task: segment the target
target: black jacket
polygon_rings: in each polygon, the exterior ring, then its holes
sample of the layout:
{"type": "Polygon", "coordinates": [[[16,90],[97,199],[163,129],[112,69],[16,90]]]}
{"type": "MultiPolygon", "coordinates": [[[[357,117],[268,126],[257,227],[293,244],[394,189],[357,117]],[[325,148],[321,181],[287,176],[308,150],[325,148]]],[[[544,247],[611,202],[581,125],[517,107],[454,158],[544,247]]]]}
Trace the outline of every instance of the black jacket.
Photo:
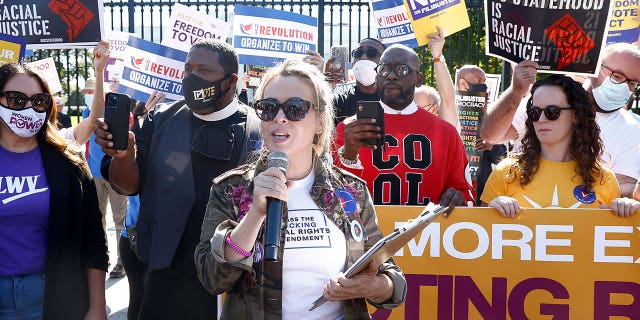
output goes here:
{"type": "Polygon", "coordinates": [[[40,142],[39,146],[50,191],[50,210],[45,271],[45,290],[43,319],[82,319],[89,307],[87,268],[107,270],[108,264],[107,244],[94,183],[90,173],[83,175],[80,169],[66,158],[61,152],[51,145],[40,142]]]}

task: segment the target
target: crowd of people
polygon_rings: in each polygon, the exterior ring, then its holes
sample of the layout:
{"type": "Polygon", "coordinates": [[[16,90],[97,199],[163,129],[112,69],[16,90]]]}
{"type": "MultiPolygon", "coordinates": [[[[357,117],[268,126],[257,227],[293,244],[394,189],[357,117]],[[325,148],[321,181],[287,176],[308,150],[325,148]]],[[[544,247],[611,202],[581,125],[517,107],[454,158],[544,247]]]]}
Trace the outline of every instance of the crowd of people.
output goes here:
{"type": "Polygon", "coordinates": [[[440,28],[427,38],[436,77],[435,87],[426,87],[418,56],[412,48],[396,44],[387,46],[375,38],[363,38],[351,53],[356,84],[342,94],[332,94],[337,77],[324,71],[324,57],[311,50],[303,60],[288,60],[266,71],[249,104],[245,84],[243,102],[238,97],[239,59],[232,45],[213,39],[200,40],[190,48],[184,65],[183,100],[165,104],[163,93],[153,92],[147,102],[132,104],[127,149],[118,151],[103,116],[105,101],[104,69],[110,54],[108,42],[101,41],[94,50],[94,78],[88,79],[82,91],[88,107],[80,124],[66,128],[59,119],[59,108],[43,78],[24,64],[8,63],[0,66],[0,158],[0,178],[27,181],[25,193],[1,193],[0,245],[0,319],[105,319],[105,279],[109,266],[104,220],[109,202],[116,229],[118,256],[109,275],[115,278],[127,275],[130,295],[127,319],[210,319],[220,312],[223,319],[369,319],[367,305],[390,310],[405,302],[408,286],[400,266],[391,259],[381,264],[371,263],[364,271],[348,279],[342,273],[383,236],[376,220],[375,205],[425,205],[432,202],[448,207],[445,217],[457,206],[490,206],[506,217],[516,217],[522,207],[607,208],[620,217],[630,217],[640,208],[640,143],[640,123],[625,109],[640,79],[640,48],[631,44],[614,44],[605,48],[599,74],[580,83],[566,75],[539,76],[535,61],[523,61],[514,67],[511,86],[488,106],[475,147],[481,154],[481,169],[477,181],[471,181],[468,158],[461,138],[455,92],[487,93],[485,72],[479,66],[465,65],[457,74],[455,85],[443,53],[445,38],[440,28]],[[295,221],[316,221],[325,234],[322,238],[280,236],[275,259],[265,259],[267,210],[274,200],[283,201],[281,229],[296,228],[295,221]],[[380,104],[384,122],[356,117],[358,101],[374,101],[380,104]],[[278,151],[287,155],[285,168],[270,166],[269,155],[278,151]],[[327,302],[311,312],[308,308],[320,294],[327,302]],[[217,295],[227,293],[223,305],[217,305],[217,295]],[[15,117],[30,123],[26,126],[16,125],[15,117]]]}

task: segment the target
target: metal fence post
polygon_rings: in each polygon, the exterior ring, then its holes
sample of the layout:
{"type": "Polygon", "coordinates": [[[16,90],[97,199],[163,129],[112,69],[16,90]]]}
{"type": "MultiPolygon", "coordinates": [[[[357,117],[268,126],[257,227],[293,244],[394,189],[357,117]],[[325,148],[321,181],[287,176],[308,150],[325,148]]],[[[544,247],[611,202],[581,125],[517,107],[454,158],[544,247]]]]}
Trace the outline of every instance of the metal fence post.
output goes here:
{"type": "Polygon", "coordinates": [[[135,28],[134,30],[135,24],[134,16],[135,10],[135,0],[128,0],[128,13],[129,11],[128,18],[129,18],[128,27],[129,31],[127,32],[134,34],[135,32],[135,28]]]}
{"type": "Polygon", "coordinates": [[[318,3],[318,43],[317,52],[321,53],[322,55],[324,52],[324,19],[324,11],[325,1],[323,0],[319,0],[318,3]]]}

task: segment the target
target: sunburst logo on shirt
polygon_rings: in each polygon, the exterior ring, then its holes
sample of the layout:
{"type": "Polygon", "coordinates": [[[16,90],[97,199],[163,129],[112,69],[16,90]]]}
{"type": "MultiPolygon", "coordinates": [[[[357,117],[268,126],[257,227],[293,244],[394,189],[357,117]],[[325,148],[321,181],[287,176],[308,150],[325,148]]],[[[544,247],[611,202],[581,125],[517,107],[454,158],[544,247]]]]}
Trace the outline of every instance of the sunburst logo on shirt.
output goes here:
{"type": "MultiPolygon", "coordinates": [[[[555,186],[551,201],[551,205],[546,208],[563,208],[559,206],[558,193],[558,188],[556,184],[555,186]]],[[[537,208],[545,208],[539,204],[525,195],[522,196],[529,202],[529,203],[532,207],[537,208]]],[[[578,208],[583,203],[579,201],[576,202],[568,208],[573,209],[578,208]]]]}

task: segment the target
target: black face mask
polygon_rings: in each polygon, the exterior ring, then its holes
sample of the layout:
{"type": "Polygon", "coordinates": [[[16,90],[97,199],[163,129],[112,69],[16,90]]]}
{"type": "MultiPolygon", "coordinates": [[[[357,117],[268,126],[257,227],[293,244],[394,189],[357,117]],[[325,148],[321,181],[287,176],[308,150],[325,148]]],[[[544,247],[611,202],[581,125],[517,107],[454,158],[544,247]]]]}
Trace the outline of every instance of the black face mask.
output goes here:
{"type": "Polygon", "coordinates": [[[223,92],[221,88],[221,82],[228,78],[230,74],[217,81],[208,81],[192,73],[182,80],[184,96],[188,107],[195,112],[213,107],[217,101],[229,91],[230,87],[229,87],[223,92]]]}
{"type": "Polygon", "coordinates": [[[477,84],[468,83],[469,87],[469,90],[467,91],[474,92],[487,92],[488,87],[487,86],[487,85],[483,83],[477,84]]]}

